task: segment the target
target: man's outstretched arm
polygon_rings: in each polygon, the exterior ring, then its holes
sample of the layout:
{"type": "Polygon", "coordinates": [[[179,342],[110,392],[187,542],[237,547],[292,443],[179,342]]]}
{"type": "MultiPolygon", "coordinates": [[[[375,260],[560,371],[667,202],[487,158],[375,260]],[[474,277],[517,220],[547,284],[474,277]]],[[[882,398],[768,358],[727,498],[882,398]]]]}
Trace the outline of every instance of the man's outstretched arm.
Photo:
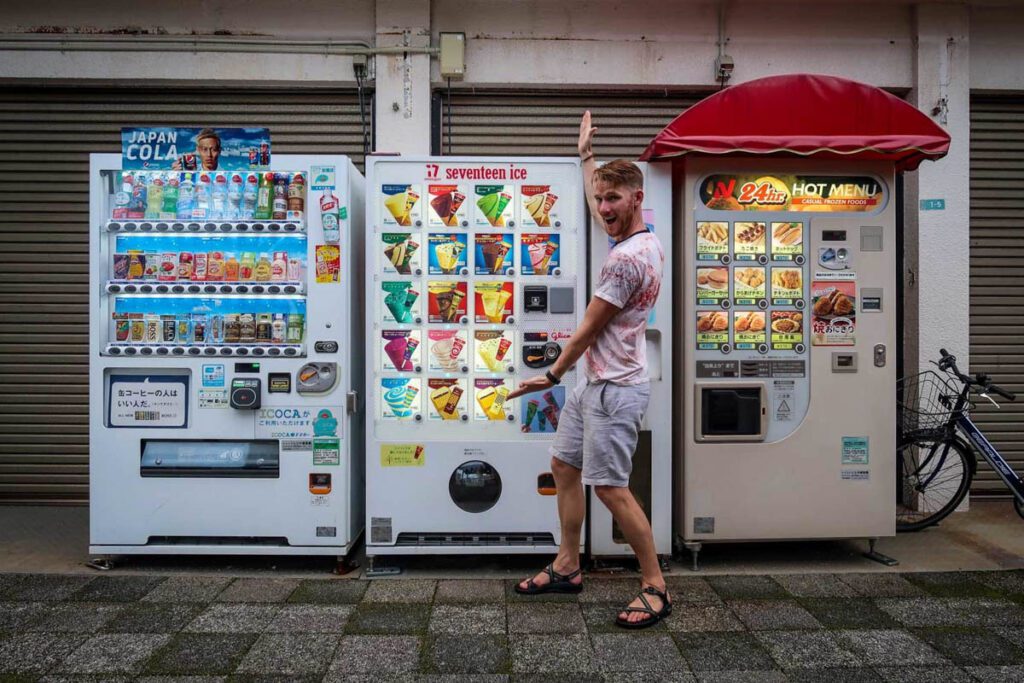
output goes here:
{"type": "Polygon", "coordinates": [[[592,126],[590,110],[584,113],[580,126],[578,149],[582,164],[583,183],[588,206],[593,220],[604,230],[603,220],[598,211],[597,203],[594,195],[593,176],[597,166],[593,149],[593,138],[597,128],[592,126]]]}

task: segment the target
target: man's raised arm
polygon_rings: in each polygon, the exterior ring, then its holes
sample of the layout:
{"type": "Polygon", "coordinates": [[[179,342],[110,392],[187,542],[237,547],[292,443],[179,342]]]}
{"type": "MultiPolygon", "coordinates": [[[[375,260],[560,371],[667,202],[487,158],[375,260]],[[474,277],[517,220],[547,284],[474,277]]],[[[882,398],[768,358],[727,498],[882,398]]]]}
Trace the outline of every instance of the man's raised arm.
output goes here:
{"type": "Polygon", "coordinates": [[[597,203],[594,196],[593,177],[596,166],[596,162],[592,146],[594,134],[598,128],[591,126],[591,114],[589,110],[584,113],[580,126],[578,149],[582,164],[583,183],[588,206],[593,220],[604,229],[603,220],[598,211],[597,203]]]}

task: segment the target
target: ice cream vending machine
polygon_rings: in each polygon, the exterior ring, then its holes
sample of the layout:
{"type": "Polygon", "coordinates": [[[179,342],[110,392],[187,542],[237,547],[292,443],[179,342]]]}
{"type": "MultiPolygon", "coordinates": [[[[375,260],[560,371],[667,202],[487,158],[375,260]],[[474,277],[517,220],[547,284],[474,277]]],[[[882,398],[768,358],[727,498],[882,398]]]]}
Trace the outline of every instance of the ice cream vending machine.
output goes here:
{"type": "Polygon", "coordinates": [[[367,554],[552,553],[560,542],[555,493],[548,450],[566,397],[578,380],[579,372],[568,372],[559,386],[511,401],[505,398],[521,379],[538,374],[553,363],[581,319],[584,308],[587,236],[578,160],[553,158],[380,157],[368,159],[366,275],[367,309],[367,554]]]}
{"type": "Polygon", "coordinates": [[[90,159],[90,552],[96,554],[245,554],[346,555],[363,529],[362,393],[360,264],[364,179],[346,156],[274,156],[272,163],[247,171],[123,170],[120,155],[95,154],[90,159]]]}
{"type": "Polygon", "coordinates": [[[896,230],[893,165],[885,163],[688,157],[679,192],[684,240],[680,251],[687,274],[677,310],[683,321],[684,397],[684,436],[679,455],[684,485],[676,528],[694,555],[705,542],[755,540],[873,538],[895,535],[896,230]]]}
{"type": "MultiPolygon", "coordinates": [[[[663,276],[659,297],[648,320],[645,351],[651,390],[649,406],[641,427],[630,480],[630,489],[645,512],[651,525],[657,554],[666,558],[673,554],[672,524],[672,479],[673,371],[673,270],[673,232],[672,165],[664,162],[637,162],[644,176],[643,221],[659,238],[665,257],[663,276]]],[[[591,490],[589,510],[589,538],[591,555],[598,558],[632,555],[632,551],[610,513],[591,490]]],[[[612,244],[603,229],[594,221],[591,230],[590,266],[590,292],[595,290],[600,272],[612,244]]]]}

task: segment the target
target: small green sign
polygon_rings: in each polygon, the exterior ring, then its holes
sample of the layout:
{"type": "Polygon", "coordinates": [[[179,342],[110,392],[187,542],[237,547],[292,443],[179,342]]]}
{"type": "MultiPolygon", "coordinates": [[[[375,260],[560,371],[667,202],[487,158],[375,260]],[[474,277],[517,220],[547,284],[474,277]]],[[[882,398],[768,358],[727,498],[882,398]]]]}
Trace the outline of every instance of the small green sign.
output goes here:
{"type": "Polygon", "coordinates": [[[842,465],[866,465],[869,461],[869,449],[867,437],[850,437],[844,436],[842,439],[842,465]]]}
{"type": "Polygon", "coordinates": [[[325,466],[340,466],[340,439],[332,437],[318,437],[313,439],[313,463],[314,467],[325,466]]]}

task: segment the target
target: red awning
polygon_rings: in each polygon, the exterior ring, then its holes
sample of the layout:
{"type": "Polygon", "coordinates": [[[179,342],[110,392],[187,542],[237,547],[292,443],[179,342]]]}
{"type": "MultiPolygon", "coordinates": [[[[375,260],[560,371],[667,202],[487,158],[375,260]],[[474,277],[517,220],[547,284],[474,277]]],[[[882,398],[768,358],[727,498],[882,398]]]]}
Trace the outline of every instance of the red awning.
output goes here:
{"type": "Polygon", "coordinates": [[[679,115],[653,139],[640,157],[642,161],[665,159],[696,153],[718,155],[730,154],[814,157],[892,161],[898,171],[915,170],[923,159],[939,159],[948,152],[950,136],[921,111],[879,88],[850,80],[825,75],[797,74],[763,78],[727,88],[707,98],[679,115]]]}

